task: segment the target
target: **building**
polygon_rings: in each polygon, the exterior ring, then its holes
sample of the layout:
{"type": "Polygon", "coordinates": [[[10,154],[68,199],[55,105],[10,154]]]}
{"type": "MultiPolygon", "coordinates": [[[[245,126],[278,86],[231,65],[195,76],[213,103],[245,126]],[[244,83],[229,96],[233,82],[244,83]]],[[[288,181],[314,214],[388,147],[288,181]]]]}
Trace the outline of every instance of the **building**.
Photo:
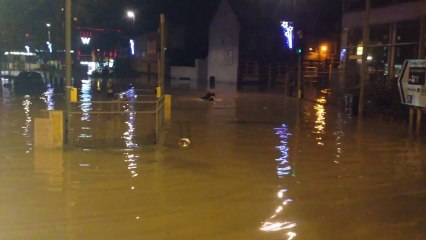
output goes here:
{"type": "Polygon", "coordinates": [[[237,17],[228,0],[222,0],[210,24],[208,56],[208,76],[214,76],[218,82],[237,83],[238,75],[239,53],[240,24],[237,17]]]}
{"type": "Polygon", "coordinates": [[[346,0],[342,21],[341,46],[341,66],[345,71],[345,84],[356,86],[360,76],[360,70],[361,60],[363,53],[363,30],[367,14],[369,12],[368,23],[369,34],[367,44],[367,61],[369,77],[369,82],[374,86],[375,84],[390,85],[396,83],[395,78],[399,76],[403,62],[407,59],[420,58],[425,58],[426,28],[425,20],[426,12],[426,0],[389,0],[371,1],[370,12],[366,9],[366,0],[346,0]]]}
{"type": "Polygon", "coordinates": [[[76,60],[83,65],[87,65],[89,75],[91,75],[93,71],[99,70],[101,71],[105,68],[113,68],[118,58],[126,58],[131,54],[129,48],[129,39],[123,35],[122,31],[117,29],[108,29],[89,27],[76,27],[76,34],[74,38],[76,49],[76,60]]]}

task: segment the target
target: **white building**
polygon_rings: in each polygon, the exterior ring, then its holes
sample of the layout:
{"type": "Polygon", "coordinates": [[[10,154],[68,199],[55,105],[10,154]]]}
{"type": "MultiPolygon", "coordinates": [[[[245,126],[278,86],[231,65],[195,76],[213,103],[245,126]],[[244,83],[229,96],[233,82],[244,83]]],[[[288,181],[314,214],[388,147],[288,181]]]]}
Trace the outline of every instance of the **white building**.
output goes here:
{"type": "Polygon", "coordinates": [[[222,0],[219,5],[218,9],[210,25],[209,36],[208,67],[208,78],[214,76],[217,82],[232,83],[237,83],[239,56],[239,47],[240,25],[237,17],[228,0],[222,0]]]}

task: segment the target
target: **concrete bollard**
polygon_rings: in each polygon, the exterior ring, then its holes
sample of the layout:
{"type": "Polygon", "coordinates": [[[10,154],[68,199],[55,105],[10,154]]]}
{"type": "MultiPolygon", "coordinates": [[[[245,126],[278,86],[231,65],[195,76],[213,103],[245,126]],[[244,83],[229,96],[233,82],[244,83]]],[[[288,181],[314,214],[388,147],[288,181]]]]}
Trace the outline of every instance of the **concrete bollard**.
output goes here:
{"type": "Polygon", "coordinates": [[[61,147],[63,146],[64,139],[63,128],[63,111],[42,111],[42,118],[35,118],[34,123],[34,146],[37,148],[45,148],[49,149],[61,147]]]}
{"type": "Polygon", "coordinates": [[[171,111],[172,99],[171,101],[172,96],[168,94],[167,94],[163,96],[165,96],[164,103],[164,121],[166,125],[169,125],[171,121],[171,111]]]}

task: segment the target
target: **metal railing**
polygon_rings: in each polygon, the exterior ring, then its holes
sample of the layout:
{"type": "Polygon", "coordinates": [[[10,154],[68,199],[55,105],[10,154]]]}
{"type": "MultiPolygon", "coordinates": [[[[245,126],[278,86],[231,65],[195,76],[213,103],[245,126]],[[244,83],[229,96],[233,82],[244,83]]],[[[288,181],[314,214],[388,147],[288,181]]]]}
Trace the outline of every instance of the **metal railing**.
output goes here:
{"type": "MultiPolygon", "coordinates": [[[[155,115],[155,143],[158,143],[161,130],[164,124],[164,109],[165,97],[164,95],[159,98],[151,95],[145,95],[141,97],[148,97],[155,98],[155,100],[121,100],[99,101],[82,101],[71,103],[70,119],[74,119],[72,121],[84,121],[82,120],[76,120],[71,116],[82,115],[99,115],[108,117],[108,115],[115,115],[136,114],[140,115],[147,114],[147,115],[151,114],[155,115]]],[[[71,126],[73,124],[71,121],[71,126]]],[[[138,95],[139,97],[142,95],[138,95]]]]}

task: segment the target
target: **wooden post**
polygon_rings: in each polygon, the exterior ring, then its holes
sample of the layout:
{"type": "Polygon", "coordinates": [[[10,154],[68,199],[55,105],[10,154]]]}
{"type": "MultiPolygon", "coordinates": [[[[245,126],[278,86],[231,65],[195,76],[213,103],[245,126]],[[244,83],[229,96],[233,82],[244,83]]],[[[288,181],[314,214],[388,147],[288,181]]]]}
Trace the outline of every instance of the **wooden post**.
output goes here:
{"type": "Polygon", "coordinates": [[[359,100],[358,111],[359,117],[362,117],[364,113],[365,88],[367,80],[368,80],[368,68],[367,61],[368,53],[369,31],[370,6],[370,0],[366,0],[366,4],[365,11],[363,26],[363,50],[362,59],[361,70],[360,85],[359,100]]]}
{"type": "Polygon", "coordinates": [[[416,134],[419,135],[420,133],[421,128],[421,124],[422,112],[420,107],[418,107],[417,110],[417,114],[416,129],[416,134]]]}
{"type": "Polygon", "coordinates": [[[412,107],[410,107],[409,112],[409,132],[411,133],[413,128],[414,116],[414,108],[412,107]]]}

